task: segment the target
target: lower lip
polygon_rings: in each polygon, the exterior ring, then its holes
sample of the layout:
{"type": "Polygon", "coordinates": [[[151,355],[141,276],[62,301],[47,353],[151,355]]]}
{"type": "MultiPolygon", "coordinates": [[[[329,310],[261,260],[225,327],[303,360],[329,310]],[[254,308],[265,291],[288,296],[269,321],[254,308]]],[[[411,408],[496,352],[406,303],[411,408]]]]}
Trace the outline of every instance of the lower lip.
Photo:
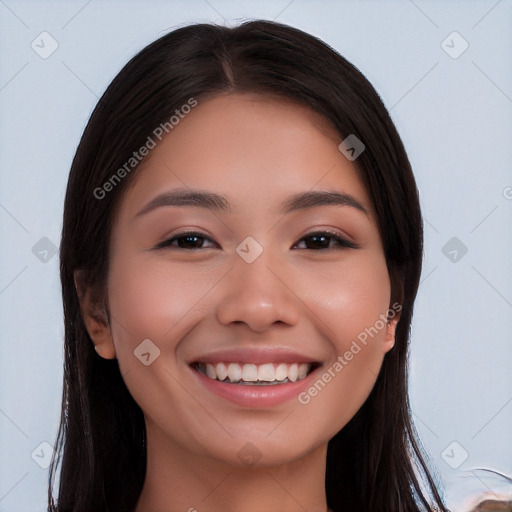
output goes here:
{"type": "Polygon", "coordinates": [[[308,388],[316,378],[317,372],[320,367],[316,369],[303,379],[299,381],[281,384],[263,386],[232,384],[211,379],[193,367],[190,368],[201,384],[209,391],[240,406],[253,407],[257,407],[276,406],[293,399],[297,399],[299,394],[308,388]]]}

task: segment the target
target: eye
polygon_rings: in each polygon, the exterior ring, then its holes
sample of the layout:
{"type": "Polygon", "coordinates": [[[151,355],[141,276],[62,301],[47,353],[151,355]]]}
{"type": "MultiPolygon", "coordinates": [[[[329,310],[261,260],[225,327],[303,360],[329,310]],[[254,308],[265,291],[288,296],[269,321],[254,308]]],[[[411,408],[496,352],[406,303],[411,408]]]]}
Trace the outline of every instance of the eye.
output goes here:
{"type": "Polygon", "coordinates": [[[197,232],[183,232],[185,233],[180,233],[175,236],[164,241],[158,244],[154,249],[169,248],[167,247],[187,250],[202,249],[209,248],[203,246],[204,241],[210,241],[214,246],[218,246],[212,239],[201,233],[197,232]]]}
{"type": "MultiPolygon", "coordinates": [[[[294,248],[304,241],[306,246],[300,248],[317,251],[348,248],[357,249],[358,245],[334,233],[325,231],[318,231],[310,234],[303,238],[291,248],[294,248]]],[[[160,243],[155,248],[155,250],[163,248],[172,248],[188,250],[193,250],[204,249],[214,247],[219,247],[217,243],[209,237],[199,232],[185,232],[179,234],[160,243]],[[212,246],[204,246],[205,241],[211,242],[212,246]]]]}
{"type": "MultiPolygon", "coordinates": [[[[337,249],[339,250],[347,248],[356,249],[360,247],[356,244],[334,233],[322,231],[310,233],[310,234],[300,240],[299,245],[302,241],[306,241],[306,247],[301,247],[308,249],[317,251],[322,250],[328,250],[337,249]],[[330,245],[334,240],[334,246],[330,245]]],[[[298,244],[294,245],[296,248],[298,244]]]]}

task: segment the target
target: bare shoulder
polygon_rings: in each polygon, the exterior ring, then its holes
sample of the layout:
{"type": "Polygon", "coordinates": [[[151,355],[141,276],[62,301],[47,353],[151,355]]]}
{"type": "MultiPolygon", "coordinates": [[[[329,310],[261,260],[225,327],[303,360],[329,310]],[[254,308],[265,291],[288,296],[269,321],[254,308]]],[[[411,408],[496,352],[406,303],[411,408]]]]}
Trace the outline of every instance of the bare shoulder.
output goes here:
{"type": "Polygon", "coordinates": [[[470,512],[512,512],[512,501],[504,501],[496,499],[485,499],[479,502],[470,512]]]}

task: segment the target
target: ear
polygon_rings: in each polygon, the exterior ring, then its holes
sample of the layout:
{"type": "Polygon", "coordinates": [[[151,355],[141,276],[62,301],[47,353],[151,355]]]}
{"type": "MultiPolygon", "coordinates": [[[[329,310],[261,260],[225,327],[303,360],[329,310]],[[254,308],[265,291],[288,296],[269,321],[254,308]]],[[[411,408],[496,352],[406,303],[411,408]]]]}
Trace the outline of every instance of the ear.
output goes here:
{"type": "Polygon", "coordinates": [[[385,353],[389,351],[393,348],[395,343],[396,329],[398,323],[400,318],[400,311],[398,311],[393,308],[388,311],[388,316],[386,328],[385,353]]]}
{"type": "Polygon", "coordinates": [[[96,352],[102,357],[106,359],[116,359],[115,347],[110,328],[104,293],[95,286],[89,285],[83,271],[77,269],[74,273],[74,281],[80,305],[82,318],[88,333],[94,345],[96,352]]]}

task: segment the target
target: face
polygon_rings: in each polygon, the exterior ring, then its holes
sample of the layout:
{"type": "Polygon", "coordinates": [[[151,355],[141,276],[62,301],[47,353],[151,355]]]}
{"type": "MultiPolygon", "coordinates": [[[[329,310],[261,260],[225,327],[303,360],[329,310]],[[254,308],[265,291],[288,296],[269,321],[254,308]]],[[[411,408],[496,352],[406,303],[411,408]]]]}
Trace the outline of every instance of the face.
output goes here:
{"type": "Polygon", "coordinates": [[[249,458],[263,466],[295,460],[324,445],[354,416],[372,389],[386,352],[393,347],[396,319],[385,321],[390,305],[390,282],[373,207],[354,165],[337,148],[342,139],[313,111],[286,101],[245,94],[229,94],[200,102],[147,157],[121,202],[112,228],[108,296],[111,326],[96,348],[117,358],[128,389],[144,412],[149,440],[154,439],[177,451],[242,466],[249,458]]]}

